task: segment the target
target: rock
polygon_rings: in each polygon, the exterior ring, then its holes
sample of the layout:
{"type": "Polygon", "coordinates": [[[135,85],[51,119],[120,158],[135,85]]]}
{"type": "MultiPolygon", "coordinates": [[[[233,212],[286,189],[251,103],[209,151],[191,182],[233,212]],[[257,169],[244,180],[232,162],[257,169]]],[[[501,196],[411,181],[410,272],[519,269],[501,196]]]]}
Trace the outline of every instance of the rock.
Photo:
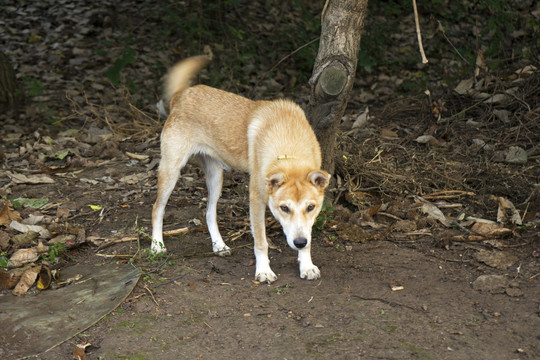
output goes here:
{"type": "Polygon", "coordinates": [[[506,292],[506,294],[512,297],[519,297],[524,295],[523,291],[521,289],[514,287],[508,287],[505,292],[506,292]]]}
{"type": "Polygon", "coordinates": [[[480,291],[490,292],[494,294],[497,293],[504,293],[506,289],[508,282],[507,277],[500,275],[481,275],[472,283],[473,289],[480,291]]]}
{"type": "Polygon", "coordinates": [[[474,255],[477,260],[482,262],[491,267],[496,268],[502,270],[506,270],[510,266],[518,261],[518,258],[514,255],[503,252],[497,251],[498,250],[492,251],[481,250],[474,255]]]}
{"type": "Polygon", "coordinates": [[[525,150],[518,146],[510,146],[508,150],[505,160],[507,163],[516,164],[525,164],[527,161],[527,153],[525,150]]]}

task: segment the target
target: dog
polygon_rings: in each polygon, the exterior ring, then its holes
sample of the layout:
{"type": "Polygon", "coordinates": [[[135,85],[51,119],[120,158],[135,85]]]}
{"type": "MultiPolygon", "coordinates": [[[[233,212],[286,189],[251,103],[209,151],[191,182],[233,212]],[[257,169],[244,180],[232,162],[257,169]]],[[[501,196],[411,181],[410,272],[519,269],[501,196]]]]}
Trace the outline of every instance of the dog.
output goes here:
{"type": "Polygon", "coordinates": [[[289,246],[298,252],[300,278],[313,280],[320,277],[320,271],[311,258],[311,228],[322,207],[325,189],[329,183],[330,174],[321,169],[321,153],[318,141],[302,109],[294,102],[286,100],[254,101],[238,95],[203,85],[190,86],[191,78],[211,61],[205,56],[195,56],[181,61],[172,68],[166,78],[164,101],[170,100],[170,112],[161,134],[161,160],[159,165],[157,198],[152,210],[152,253],[166,252],[162,237],[163,218],[166,204],[184,166],[190,157],[197,157],[205,173],[208,192],[206,220],[212,243],[213,252],[219,255],[230,255],[230,248],[224,243],[217,225],[217,204],[222,188],[223,170],[234,168],[249,173],[249,201],[250,219],[256,262],[255,281],[271,283],[278,279],[270,266],[265,226],[265,213],[267,205],[282,227],[289,246]]]}

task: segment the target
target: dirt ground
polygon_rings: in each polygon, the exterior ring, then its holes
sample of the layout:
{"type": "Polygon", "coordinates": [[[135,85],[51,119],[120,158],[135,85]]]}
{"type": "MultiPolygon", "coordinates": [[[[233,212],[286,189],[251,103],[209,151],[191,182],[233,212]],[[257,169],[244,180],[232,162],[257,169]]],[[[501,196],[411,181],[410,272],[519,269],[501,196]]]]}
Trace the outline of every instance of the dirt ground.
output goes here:
{"type": "MultiPolygon", "coordinates": [[[[89,342],[88,356],[92,359],[146,359],[238,357],[247,359],[266,358],[299,359],[303,358],[382,359],[461,359],[468,358],[521,359],[536,358],[539,348],[539,303],[538,262],[531,254],[538,242],[504,249],[504,253],[515,255],[518,261],[506,270],[493,269],[477,261],[472,255],[484,246],[457,242],[447,250],[434,245],[434,236],[424,236],[414,240],[398,241],[374,240],[365,242],[347,241],[336,238],[330,244],[328,232],[318,233],[314,238],[313,258],[323,274],[320,280],[306,281],[299,278],[295,254],[277,231],[272,238],[282,247],[282,252],[271,251],[271,262],[280,279],[270,285],[253,283],[254,267],[250,238],[246,235],[230,244],[234,251],[231,257],[210,256],[210,239],[205,231],[165,239],[171,255],[165,259],[139,263],[147,272],[129,298],[118,309],[86,331],[38,358],[41,359],[70,359],[75,343],[89,342]],[[471,285],[480,275],[503,275],[504,283],[478,290],[471,285]],[[402,284],[403,290],[391,291],[394,283],[402,284]]],[[[122,176],[136,170],[124,161],[114,160],[107,166],[87,168],[75,177],[59,177],[55,186],[12,186],[12,192],[35,196],[45,196],[59,203],[71,203],[81,208],[98,200],[109,211],[101,218],[98,212],[84,216],[80,224],[104,236],[117,237],[118,232],[132,233],[135,221],[148,232],[156,178],[151,177],[150,184],[110,189],[106,186],[84,184],[79,179],[83,177],[122,176]]],[[[167,221],[168,225],[188,224],[191,219],[203,219],[204,211],[193,198],[204,196],[202,179],[193,179],[190,186],[180,187],[171,199],[167,221]]],[[[97,256],[94,246],[84,246],[70,251],[65,263],[95,264],[118,261],[97,256]]],[[[98,254],[131,255],[136,254],[137,244],[107,247],[98,254]]],[[[234,206],[248,208],[244,198],[226,197],[220,208],[223,217],[234,206]]],[[[245,213],[233,218],[245,221],[245,213]]],[[[149,242],[144,240],[142,246],[148,248],[149,242]]]]}
{"type": "MultiPolygon", "coordinates": [[[[204,223],[206,192],[203,173],[196,165],[187,165],[169,202],[165,219],[165,231],[187,227],[188,233],[164,238],[169,255],[155,258],[149,254],[152,205],[155,199],[159,148],[159,121],[154,121],[159,79],[146,62],[151,56],[138,36],[160,16],[158,12],[137,23],[138,8],[117,9],[120,20],[140,24],[132,34],[136,41],[130,45],[144,56],[127,72],[137,75],[138,91],[128,96],[104,76],[108,58],[87,62],[91,47],[122,36],[105,31],[112,24],[92,15],[89,22],[69,23],[86,29],[74,49],[59,56],[22,41],[25,53],[15,49],[18,38],[12,31],[9,53],[22,60],[34,55],[33,64],[65,65],[63,72],[38,71],[30,65],[17,65],[17,70],[40,78],[48,86],[24,108],[2,114],[0,192],[3,199],[48,199],[42,207],[23,206],[16,209],[23,220],[37,214],[52,236],[71,235],[69,249],[50,266],[60,269],[69,265],[130,262],[144,270],[141,279],[126,301],[98,323],[36,359],[71,359],[76,344],[91,343],[85,352],[90,359],[319,359],[531,359],[540,358],[540,190],[540,120],[540,73],[535,69],[522,76],[514,73],[530,63],[516,63],[501,76],[485,76],[484,87],[474,90],[513,95],[502,102],[478,105],[478,98],[446,88],[431,96],[397,97],[396,78],[372,75],[359,79],[339,133],[340,146],[334,181],[327,193],[333,202],[324,210],[324,224],[314,231],[313,262],[321,269],[322,279],[307,281],[299,278],[295,252],[288,247],[279,227],[268,217],[269,235],[281,250],[270,250],[271,264],[279,279],[270,285],[253,282],[255,266],[248,221],[247,176],[237,172],[227,172],[217,217],[226,243],[233,249],[231,257],[214,257],[204,223]],[[510,147],[526,149],[526,162],[508,157],[510,147]],[[498,221],[499,233],[474,227],[485,220],[498,221]],[[513,203],[520,215],[521,224],[509,220],[512,214],[503,200],[513,203]],[[365,112],[365,104],[370,107],[367,125],[352,126],[365,112]],[[104,245],[130,235],[136,240],[104,245]],[[27,180],[36,176],[47,176],[52,182],[27,180]],[[61,122],[47,122],[51,116],[63,118],[61,122]],[[472,106],[467,115],[453,116],[472,106]],[[148,112],[141,114],[131,103],[148,112]],[[509,110],[510,119],[499,114],[509,110]],[[419,136],[433,136],[424,142],[419,136]]],[[[83,1],[77,9],[19,3],[19,13],[7,19],[21,25],[23,10],[37,30],[39,14],[81,16],[96,9],[83,1]]],[[[10,242],[1,251],[8,257],[22,245],[12,244],[16,231],[4,225],[0,230],[10,242]]],[[[291,96],[285,85],[277,95],[289,96],[304,105],[309,91],[304,86],[291,96]]],[[[121,53],[124,43],[119,42],[109,55],[121,53]]],[[[222,86],[238,93],[249,86],[222,86]]],[[[2,290],[0,296],[13,296],[9,290],[2,290]]],[[[212,68],[201,80],[209,79],[212,68]]],[[[24,296],[40,296],[33,291],[24,296]]]]}

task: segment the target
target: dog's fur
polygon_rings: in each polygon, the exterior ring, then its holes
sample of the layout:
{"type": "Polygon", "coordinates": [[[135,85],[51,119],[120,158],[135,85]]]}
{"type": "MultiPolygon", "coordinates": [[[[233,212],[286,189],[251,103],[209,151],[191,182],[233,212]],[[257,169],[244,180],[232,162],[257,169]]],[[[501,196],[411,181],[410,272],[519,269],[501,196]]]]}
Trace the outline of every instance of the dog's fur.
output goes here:
{"type": "Polygon", "coordinates": [[[208,57],[199,56],[186,59],[172,68],[167,78],[165,100],[170,99],[170,114],[161,133],[161,159],[158,175],[158,192],[152,215],[153,234],[152,249],[154,253],[165,252],[162,236],[162,226],[165,207],[182,169],[190,157],[197,156],[205,172],[208,191],[208,205],[206,219],[212,241],[213,251],[220,255],[230,255],[230,249],[224,242],[217,227],[216,210],[222,187],[223,169],[234,168],[248,172],[250,176],[249,190],[250,208],[250,217],[256,261],[255,279],[261,282],[273,282],[278,278],[270,268],[265,227],[266,204],[282,226],[290,247],[297,250],[301,278],[315,279],[320,277],[320,271],[311,261],[311,228],[322,207],[325,189],[329,181],[329,174],[320,169],[321,163],[320,147],[302,109],[294,103],[286,100],[266,101],[253,101],[237,95],[203,85],[189,87],[190,78],[208,64],[208,57]]]}

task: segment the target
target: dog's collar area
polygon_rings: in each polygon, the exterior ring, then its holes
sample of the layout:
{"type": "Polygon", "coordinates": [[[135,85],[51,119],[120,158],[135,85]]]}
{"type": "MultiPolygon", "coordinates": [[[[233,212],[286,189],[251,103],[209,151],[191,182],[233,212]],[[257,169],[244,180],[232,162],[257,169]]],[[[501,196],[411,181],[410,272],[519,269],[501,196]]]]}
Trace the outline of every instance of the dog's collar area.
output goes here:
{"type": "Polygon", "coordinates": [[[296,159],[298,158],[294,156],[284,155],[280,155],[282,156],[277,156],[277,160],[279,161],[284,160],[296,159]]]}

